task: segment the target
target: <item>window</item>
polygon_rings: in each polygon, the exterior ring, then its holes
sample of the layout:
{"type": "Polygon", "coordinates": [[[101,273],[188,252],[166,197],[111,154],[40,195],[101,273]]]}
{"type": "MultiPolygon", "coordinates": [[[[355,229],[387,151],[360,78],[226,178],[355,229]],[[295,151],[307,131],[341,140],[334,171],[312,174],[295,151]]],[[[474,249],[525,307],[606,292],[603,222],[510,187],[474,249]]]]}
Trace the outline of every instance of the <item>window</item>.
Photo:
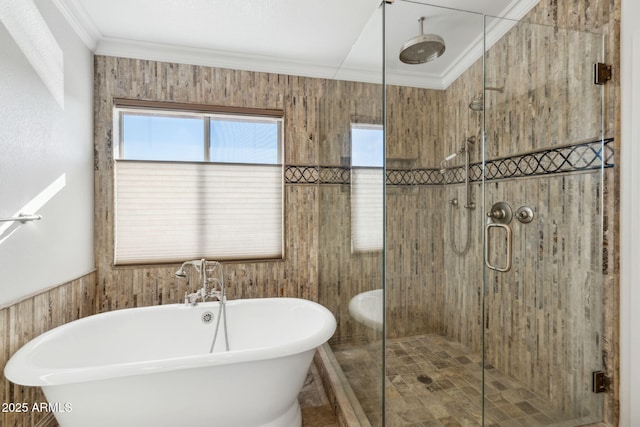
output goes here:
{"type": "Polygon", "coordinates": [[[363,252],[381,250],[383,246],[384,218],[383,212],[384,190],[384,142],[383,129],[381,125],[362,124],[351,124],[351,202],[352,252],[363,252]]]}
{"type": "Polygon", "coordinates": [[[282,113],[270,110],[208,111],[207,106],[159,105],[147,103],[142,107],[134,101],[118,100],[115,111],[119,140],[115,151],[115,264],[176,262],[186,259],[205,258],[221,260],[264,259],[283,258],[283,242],[282,113]]]}

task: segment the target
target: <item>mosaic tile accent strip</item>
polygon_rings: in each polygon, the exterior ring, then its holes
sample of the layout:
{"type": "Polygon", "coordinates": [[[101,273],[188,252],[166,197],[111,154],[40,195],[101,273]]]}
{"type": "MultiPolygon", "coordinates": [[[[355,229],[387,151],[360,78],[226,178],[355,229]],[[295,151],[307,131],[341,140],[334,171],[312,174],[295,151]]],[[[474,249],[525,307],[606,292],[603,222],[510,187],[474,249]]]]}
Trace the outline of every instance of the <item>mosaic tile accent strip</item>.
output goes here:
{"type": "Polygon", "coordinates": [[[318,183],[319,179],[319,167],[315,166],[296,166],[286,165],[284,173],[285,183],[290,184],[314,184],[318,183]]]}
{"type": "MultiPolygon", "coordinates": [[[[601,141],[599,140],[527,153],[520,155],[490,160],[486,162],[485,168],[487,181],[502,179],[545,175],[599,169],[600,167],[609,168],[614,166],[614,157],[613,138],[604,139],[604,158],[602,154],[601,141]]],[[[444,173],[432,169],[422,170],[432,172],[429,176],[432,180],[423,184],[455,184],[464,182],[464,167],[459,166],[447,169],[444,173]]],[[[469,170],[469,177],[471,182],[477,182],[482,180],[482,163],[471,163],[469,170]]]]}
{"type": "Polygon", "coordinates": [[[350,168],[346,167],[332,166],[308,166],[286,165],[284,173],[285,183],[288,184],[350,184],[350,168]]]}
{"type": "MultiPolygon", "coordinates": [[[[545,175],[559,173],[575,172],[598,169],[602,167],[609,168],[614,166],[614,157],[613,138],[604,140],[604,157],[602,153],[601,140],[593,141],[561,147],[537,151],[521,155],[495,159],[487,161],[485,166],[486,180],[492,180],[545,175]]],[[[451,168],[445,173],[446,183],[459,183],[464,182],[464,167],[451,168]]],[[[475,163],[470,165],[470,181],[478,181],[482,180],[482,163],[475,163]]]]}
{"type": "Polygon", "coordinates": [[[420,185],[432,185],[445,184],[445,175],[437,169],[414,169],[414,174],[415,184],[420,185]]]}
{"type": "Polygon", "coordinates": [[[339,167],[328,166],[324,167],[320,167],[320,184],[350,184],[350,177],[351,175],[350,168],[346,167],[339,167]]]}
{"type": "MultiPolygon", "coordinates": [[[[545,175],[598,169],[602,167],[609,168],[614,166],[614,157],[613,138],[604,140],[604,158],[602,152],[600,140],[537,151],[520,155],[490,160],[486,162],[486,180],[493,180],[545,175]]],[[[442,172],[438,169],[387,169],[386,176],[387,185],[399,186],[455,184],[464,182],[464,167],[459,166],[450,168],[442,172]]],[[[305,166],[287,165],[285,169],[285,183],[290,184],[350,184],[350,168],[346,167],[326,166],[305,166]]],[[[470,182],[477,182],[482,180],[482,163],[472,163],[469,168],[470,182]]]]}
{"type": "Polygon", "coordinates": [[[414,170],[399,170],[387,169],[386,174],[386,181],[387,185],[415,185],[415,181],[414,176],[415,175],[414,170]]]}

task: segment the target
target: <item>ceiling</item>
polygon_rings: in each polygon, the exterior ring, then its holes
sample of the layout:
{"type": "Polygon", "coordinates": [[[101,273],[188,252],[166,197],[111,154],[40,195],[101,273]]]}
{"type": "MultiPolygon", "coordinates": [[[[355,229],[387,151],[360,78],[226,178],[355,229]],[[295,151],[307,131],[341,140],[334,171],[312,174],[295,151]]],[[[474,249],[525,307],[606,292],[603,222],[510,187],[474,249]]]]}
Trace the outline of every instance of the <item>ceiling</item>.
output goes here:
{"type": "MultiPolygon", "coordinates": [[[[383,9],[379,0],[112,0],[54,0],[55,4],[89,48],[97,54],[314,77],[372,82],[382,82],[383,9]]],[[[496,19],[487,18],[488,40],[497,40],[518,20],[536,4],[539,0],[427,0],[398,0],[385,7],[385,31],[386,81],[391,84],[440,89],[444,89],[482,55],[483,14],[506,18],[496,19]],[[403,64],[398,59],[400,47],[409,39],[420,34],[418,18],[425,16],[424,34],[439,34],[445,41],[447,51],[439,58],[426,64],[414,65],[403,64]]]]}

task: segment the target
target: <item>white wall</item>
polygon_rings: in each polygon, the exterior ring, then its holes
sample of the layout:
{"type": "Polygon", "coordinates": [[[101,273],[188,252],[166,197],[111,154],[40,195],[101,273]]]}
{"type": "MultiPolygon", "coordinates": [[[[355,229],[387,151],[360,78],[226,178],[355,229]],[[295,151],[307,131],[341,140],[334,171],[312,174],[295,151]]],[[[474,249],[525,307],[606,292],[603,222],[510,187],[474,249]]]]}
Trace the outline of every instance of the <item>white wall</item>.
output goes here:
{"type": "Polygon", "coordinates": [[[620,157],[621,177],[621,312],[621,369],[620,373],[621,395],[621,415],[620,426],[630,427],[640,425],[640,342],[640,226],[638,222],[638,215],[640,208],[640,142],[640,63],[640,4],[637,0],[622,0],[621,21],[621,89],[622,98],[621,149],[620,157]]]}
{"type": "MultiPolygon", "coordinates": [[[[29,22],[22,22],[10,32],[7,25],[0,21],[0,139],[0,217],[12,216],[30,203],[43,204],[34,198],[47,188],[54,192],[38,211],[44,218],[40,221],[25,224],[15,223],[8,227],[0,222],[0,307],[40,290],[71,280],[89,272],[94,268],[93,236],[93,55],[72,30],[50,0],[35,0],[36,6],[50,30],[49,39],[59,46],[63,62],[64,94],[63,103],[38,72],[26,54],[24,44],[19,46],[14,31],[26,28],[29,22]]],[[[19,2],[29,2],[33,0],[3,0],[3,9],[19,2]]],[[[45,49],[40,55],[48,55],[45,49]]]]}

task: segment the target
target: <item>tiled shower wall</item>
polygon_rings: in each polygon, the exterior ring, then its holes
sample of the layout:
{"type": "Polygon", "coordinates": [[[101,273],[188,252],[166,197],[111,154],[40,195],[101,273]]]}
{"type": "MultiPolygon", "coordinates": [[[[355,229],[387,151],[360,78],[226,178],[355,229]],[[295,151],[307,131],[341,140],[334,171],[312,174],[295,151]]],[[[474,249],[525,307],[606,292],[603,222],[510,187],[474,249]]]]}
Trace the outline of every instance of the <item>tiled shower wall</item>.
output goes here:
{"type": "MultiPolygon", "coordinates": [[[[577,2],[569,8],[562,2],[542,2],[525,20],[603,31],[606,55],[602,58],[602,36],[520,23],[489,50],[485,63],[487,86],[503,88],[503,92],[486,91],[486,154],[487,160],[505,158],[516,159],[487,166],[487,176],[498,170],[496,178],[515,176],[519,179],[487,179],[486,210],[497,201],[507,201],[514,210],[521,206],[533,207],[536,217],[530,225],[513,220],[513,268],[507,273],[486,272],[485,314],[482,318],[481,295],[482,277],[477,274],[483,259],[481,244],[473,245],[467,257],[445,256],[446,308],[446,333],[472,349],[480,350],[483,327],[486,361],[508,373],[567,413],[580,417],[592,414],[605,401],[603,419],[612,423],[617,412],[615,389],[617,366],[617,337],[614,320],[617,316],[617,261],[611,250],[617,244],[614,240],[617,169],[613,167],[618,117],[615,112],[617,85],[615,78],[604,87],[604,98],[600,96],[601,86],[594,86],[592,76],[593,58],[615,64],[617,59],[617,6],[608,2],[577,2]],[[591,371],[603,369],[613,381],[610,394],[597,395],[591,391],[591,371]],[[602,127],[608,143],[598,159],[599,144],[566,148],[562,146],[600,139],[602,127]],[[551,174],[561,165],[575,169],[571,174],[551,174]]],[[[479,62],[448,88],[445,140],[452,141],[475,127],[471,118],[466,124],[452,118],[464,118],[476,84],[483,71],[479,62]]],[[[481,242],[485,220],[478,215],[472,229],[473,241],[481,242]]],[[[457,240],[465,235],[459,213],[452,215],[457,240]]],[[[449,186],[446,197],[464,199],[462,186],[449,186]]],[[[500,264],[505,252],[496,250],[490,255],[500,264]]],[[[479,185],[472,185],[477,201],[481,194],[479,185]]],[[[444,238],[449,248],[451,238],[446,225],[444,238]]],[[[481,152],[475,147],[476,159],[481,152]]]]}

